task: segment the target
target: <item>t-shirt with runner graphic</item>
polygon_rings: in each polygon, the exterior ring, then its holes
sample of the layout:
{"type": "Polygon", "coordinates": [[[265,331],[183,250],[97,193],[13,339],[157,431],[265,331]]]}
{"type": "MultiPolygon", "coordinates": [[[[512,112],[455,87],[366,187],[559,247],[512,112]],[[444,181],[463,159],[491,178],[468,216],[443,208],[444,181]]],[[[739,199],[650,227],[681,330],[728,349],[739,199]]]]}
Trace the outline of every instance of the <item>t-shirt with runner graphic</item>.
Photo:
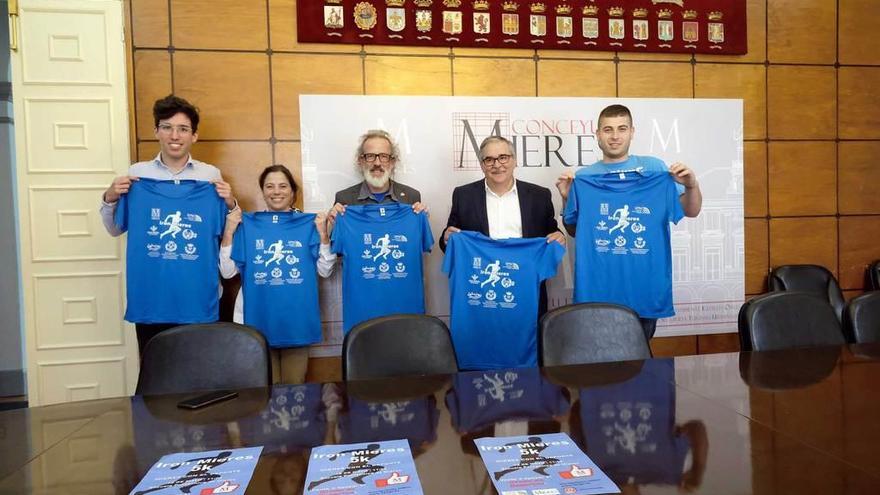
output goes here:
{"type": "Polygon", "coordinates": [[[621,304],[631,308],[644,318],[659,318],[673,316],[671,246],[670,222],[677,223],[684,215],[679,199],[676,183],[667,172],[647,171],[621,171],[610,174],[594,174],[578,173],[575,177],[563,215],[565,224],[577,224],[576,241],[574,303],[601,302],[621,304]]]}
{"type": "Polygon", "coordinates": [[[443,271],[449,275],[451,323],[451,332],[459,367],[463,369],[498,369],[537,366],[537,323],[540,285],[543,280],[554,276],[566,250],[557,242],[547,242],[547,238],[535,238],[494,240],[478,232],[462,231],[450,236],[443,264],[443,271]]]}
{"type": "Polygon", "coordinates": [[[122,232],[128,232],[127,249],[127,306],[124,319],[136,323],[200,323],[213,322],[219,320],[219,274],[218,269],[219,239],[223,231],[227,209],[212,183],[192,180],[164,181],[142,178],[133,182],[129,192],[120,197],[114,220],[122,232]]]}
{"type": "Polygon", "coordinates": [[[394,314],[408,313],[421,314],[425,313],[423,278],[423,264],[422,253],[431,251],[434,240],[426,214],[413,212],[411,205],[394,203],[372,205],[347,205],[345,213],[336,217],[336,224],[331,237],[331,252],[343,255],[343,327],[345,334],[355,325],[369,319],[394,314]]]}
{"type": "Polygon", "coordinates": [[[242,275],[242,286],[244,301],[244,323],[262,331],[272,348],[278,348],[308,345],[320,341],[322,337],[318,298],[318,286],[316,269],[320,240],[314,223],[315,215],[290,211],[286,212],[265,212],[245,213],[234,237],[231,258],[236,262],[242,275]]]}

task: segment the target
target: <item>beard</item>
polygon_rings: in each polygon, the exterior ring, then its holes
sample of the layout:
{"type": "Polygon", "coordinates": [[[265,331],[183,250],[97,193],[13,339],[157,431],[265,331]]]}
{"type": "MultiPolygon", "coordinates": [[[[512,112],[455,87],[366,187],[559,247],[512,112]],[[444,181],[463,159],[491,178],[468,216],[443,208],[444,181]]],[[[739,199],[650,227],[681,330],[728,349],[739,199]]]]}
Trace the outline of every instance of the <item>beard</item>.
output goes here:
{"type": "Polygon", "coordinates": [[[372,168],[363,168],[362,174],[366,182],[371,186],[375,188],[380,188],[386,186],[392,175],[392,169],[382,169],[382,175],[378,176],[374,176],[371,172],[372,168]]]}

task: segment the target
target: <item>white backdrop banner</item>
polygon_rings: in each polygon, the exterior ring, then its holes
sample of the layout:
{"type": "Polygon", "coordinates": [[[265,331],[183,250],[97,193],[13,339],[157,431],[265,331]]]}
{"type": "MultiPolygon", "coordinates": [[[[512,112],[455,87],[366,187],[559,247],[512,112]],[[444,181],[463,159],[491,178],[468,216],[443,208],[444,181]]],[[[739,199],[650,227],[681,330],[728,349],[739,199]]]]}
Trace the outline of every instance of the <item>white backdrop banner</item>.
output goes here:
{"type": "MultiPolygon", "coordinates": [[[[300,99],[304,204],[306,211],[329,210],[336,192],[361,181],[354,164],[358,137],[369,129],[385,129],[398,141],[401,153],[394,179],[419,190],[430,212],[430,223],[437,239],[447,223],[453,188],[482,178],[477,152],[481,140],[497,133],[515,142],[518,164],[516,178],[551,188],[556,210],[560,214],[561,198],[553,185],[560,173],[589,165],[602,158],[594,134],[598,113],[607,105],[619,103],[629,106],[634,116],[635,135],[630,153],[656,156],[669,164],[679,161],[691,166],[698,175],[704,198],[702,213],[695,219],[686,218],[673,228],[672,245],[675,317],[660,320],[656,336],[735,332],[737,312],[744,299],[744,254],[742,100],[708,99],[653,99],[356,96],[302,95],[300,99]]],[[[341,279],[339,265],[334,276],[321,282],[322,317],[325,324],[325,341],[313,349],[312,355],[338,355],[341,341],[341,279]]],[[[445,318],[449,315],[448,279],[440,270],[443,254],[437,246],[426,259],[425,297],[428,313],[445,318]]],[[[569,237],[568,254],[556,277],[548,283],[550,308],[571,303],[575,241],[569,237]]]]}

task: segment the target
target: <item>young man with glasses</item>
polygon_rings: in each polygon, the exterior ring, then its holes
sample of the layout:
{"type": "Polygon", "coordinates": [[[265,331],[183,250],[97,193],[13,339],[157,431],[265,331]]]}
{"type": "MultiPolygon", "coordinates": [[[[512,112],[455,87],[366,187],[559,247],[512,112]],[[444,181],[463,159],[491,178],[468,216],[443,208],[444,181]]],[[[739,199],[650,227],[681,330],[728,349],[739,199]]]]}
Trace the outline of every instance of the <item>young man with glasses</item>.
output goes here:
{"type": "MultiPolygon", "coordinates": [[[[135,163],[129,167],[128,174],[116,177],[102,196],[100,211],[105,228],[110,235],[116,237],[124,232],[116,223],[115,218],[117,207],[121,197],[128,194],[133,183],[143,178],[163,181],[176,180],[193,180],[213,183],[218,195],[226,204],[228,210],[232,211],[238,207],[230,185],[224,181],[219,170],[215,166],[193,159],[190,154],[191,147],[198,139],[199,114],[197,108],[184,99],[173,95],[169,95],[156,101],[153,106],[154,130],[160,149],[158,155],[152,160],[135,163]]],[[[159,332],[177,325],[174,321],[166,323],[136,323],[139,348],[141,353],[147,341],[159,332]]]]}
{"type": "Polygon", "coordinates": [[[363,205],[385,203],[396,203],[411,204],[416,214],[427,208],[420,203],[421,197],[419,191],[393,180],[394,171],[400,155],[399,150],[391,135],[383,130],[369,130],[360,138],[355,157],[357,174],[363,176],[363,181],[336,193],[334,205],[328,215],[328,230],[332,229],[338,214],[344,214],[346,205],[363,205]]]}
{"type": "MultiPolygon", "coordinates": [[[[455,188],[452,199],[452,205],[447,224],[439,241],[441,249],[445,252],[448,237],[462,230],[479,232],[493,239],[546,237],[548,242],[565,243],[565,237],[558,227],[551,198],[551,191],[547,188],[513,178],[517,163],[513,144],[506,138],[499,136],[490,136],[481,143],[479,154],[484,179],[455,188]]],[[[539,315],[547,311],[546,291],[542,285],[539,307],[539,315]]]]}

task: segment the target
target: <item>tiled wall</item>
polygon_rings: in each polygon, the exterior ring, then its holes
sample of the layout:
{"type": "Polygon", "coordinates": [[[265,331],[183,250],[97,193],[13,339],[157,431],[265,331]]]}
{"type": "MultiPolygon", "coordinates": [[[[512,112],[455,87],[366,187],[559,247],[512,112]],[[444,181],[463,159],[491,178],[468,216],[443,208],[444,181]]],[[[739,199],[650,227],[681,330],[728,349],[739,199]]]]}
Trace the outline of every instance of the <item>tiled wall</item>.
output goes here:
{"type": "MultiPolygon", "coordinates": [[[[875,0],[748,0],[748,54],[742,56],[678,55],[528,50],[423,48],[305,44],[297,44],[295,0],[129,0],[137,148],[139,160],[156,154],[150,111],[152,101],[173,91],[199,104],[204,118],[194,155],[219,166],[248,209],[259,205],[256,175],[267,164],[281,161],[299,170],[299,132],[298,97],[299,93],[358,94],[744,98],[746,192],[746,292],[751,295],[764,291],[768,267],[789,263],[819,263],[833,271],[850,297],[862,291],[864,266],[880,256],[880,165],[873,161],[880,151],[880,50],[874,28],[880,24],[880,4],[875,0]]],[[[658,339],[654,344],[658,354],[683,354],[735,348],[733,335],[658,339]]]]}

